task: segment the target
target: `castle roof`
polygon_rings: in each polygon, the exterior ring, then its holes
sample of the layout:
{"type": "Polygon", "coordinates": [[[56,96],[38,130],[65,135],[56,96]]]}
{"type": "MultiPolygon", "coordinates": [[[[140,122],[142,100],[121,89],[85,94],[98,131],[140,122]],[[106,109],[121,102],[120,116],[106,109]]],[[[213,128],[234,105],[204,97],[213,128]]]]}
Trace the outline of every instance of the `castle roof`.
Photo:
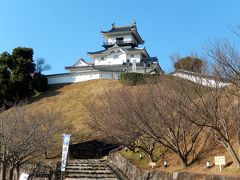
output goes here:
{"type": "Polygon", "coordinates": [[[104,37],[108,37],[110,35],[127,34],[129,34],[129,33],[133,35],[138,42],[140,44],[144,44],[144,41],[139,34],[137,30],[137,28],[136,23],[131,24],[133,25],[123,26],[115,26],[115,25],[113,22],[111,29],[107,31],[101,31],[101,33],[104,37]]]}
{"type": "Polygon", "coordinates": [[[88,52],[89,57],[90,56],[106,54],[110,52],[111,52],[111,50],[115,48],[119,48],[123,51],[127,53],[136,52],[142,52],[146,57],[150,57],[148,53],[145,48],[123,48],[116,45],[114,47],[107,49],[99,51],[92,52],[88,52]]]}

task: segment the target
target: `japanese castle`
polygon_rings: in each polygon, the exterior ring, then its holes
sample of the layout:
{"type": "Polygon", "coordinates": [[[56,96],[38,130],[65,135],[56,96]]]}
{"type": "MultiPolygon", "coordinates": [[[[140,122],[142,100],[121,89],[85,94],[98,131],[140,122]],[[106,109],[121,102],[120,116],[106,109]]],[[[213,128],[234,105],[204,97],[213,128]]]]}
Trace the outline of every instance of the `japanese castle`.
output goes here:
{"type": "Polygon", "coordinates": [[[47,75],[48,83],[49,84],[72,83],[77,82],[95,79],[119,79],[121,74],[127,72],[146,73],[150,74],[161,73],[163,72],[160,66],[156,57],[151,57],[145,48],[139,46],[144,44],[144,41],[138,33],[135,21],[132,25],[126,26],[117,26],[113,23],[110,30],[106,31],[101,31],[104,41],[102,46],[104,49],[99,51],[93,52],[88,52],[88,56],[93,60],[90,63],[81,58],[75,63],[71,66],[66,66],[65,69],[69,73],[47,75]]]}

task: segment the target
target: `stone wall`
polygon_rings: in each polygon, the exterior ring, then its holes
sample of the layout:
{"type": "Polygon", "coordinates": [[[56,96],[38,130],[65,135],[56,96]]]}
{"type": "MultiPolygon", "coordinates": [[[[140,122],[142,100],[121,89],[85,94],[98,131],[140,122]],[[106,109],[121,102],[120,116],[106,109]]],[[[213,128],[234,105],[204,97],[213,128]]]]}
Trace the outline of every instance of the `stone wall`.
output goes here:
{"type": "Polygon", "coordinates": [[[108,162],[116,167],[120,172],[128,177],[129,180],[235,180],[240,179],[240,178],[234,177],[226,177],[215,175],[214,175],[192,174],[184,172],[176,172],[170,173],[153,170],[146,170],[140,169],[135,166],[129,162],[126,158],[122,157],[120,153],[114,151],[109,154],[108,158],[108,162]]]}

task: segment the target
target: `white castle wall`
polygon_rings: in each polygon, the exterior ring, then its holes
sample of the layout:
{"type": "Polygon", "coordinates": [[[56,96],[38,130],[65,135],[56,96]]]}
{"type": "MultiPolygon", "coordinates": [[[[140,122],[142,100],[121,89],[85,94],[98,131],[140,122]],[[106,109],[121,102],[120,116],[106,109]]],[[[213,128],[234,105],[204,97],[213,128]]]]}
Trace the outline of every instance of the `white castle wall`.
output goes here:
{"type": "Polygon", "coordinates": [[[71,74],[68,74],[64,75],[50,75],[48,76],[47,74],[48,84],[58,84],[69,83],[73,83],[74,81],[74,79],[71,74]]]}
{"type": "Polygon", "coordinates": [[[79,82],[91,80],[98,79],[119,79],[120,75],[120,73],[116,73],[100,72],[96,72],[92,73],[84,73],[86,74],[81,73],[61,75],[51,75],[47,76],[49,85],[54,84],[74,83],[79,82]]]}
{"type": "Polygon", "coordinates": [[[136,63],[139,63],[141,59],[141,55],[138,51],[138,53],[132,53],[130,54],[129,52],[128,54],[121,52],[117,52],[119,53],[110,53],[109,55],[105,55],[104,58],[104,60],[101,60],[101,57],[96,57],[95,60],[95,65],[119,65],[125,63],[126,63],[127,60],[129,60],[131,64],[135,60],[136,63]],[[118,58],[114,58],[117,54],[118,58]],[[134,57],[131,57],[132,54],[134,57]]]}
{"type": "Polygon", "coordinates": [[[124,53],[118,52],[120,53],[111,53],[108,55],[104,56],[104,60],[101,60],[101,57],[97,57],[95,60],[95,65],[119,65],[124,63],[122,62],[126,62],[126,54],[124,53]],[[115,57],[118,56],[118,58],[115,57]]]}
{"type": "Polygon", "coordinates": [[[204,86],[213,87],[213,88],[216,87],[223,87],[229,84],[224,82],[223,82],[208,78],[198,76],[189,74],[182,72],[176,72],[171,75],[175,76],[185,79],[189,80],[202,85],[204,86]]]}

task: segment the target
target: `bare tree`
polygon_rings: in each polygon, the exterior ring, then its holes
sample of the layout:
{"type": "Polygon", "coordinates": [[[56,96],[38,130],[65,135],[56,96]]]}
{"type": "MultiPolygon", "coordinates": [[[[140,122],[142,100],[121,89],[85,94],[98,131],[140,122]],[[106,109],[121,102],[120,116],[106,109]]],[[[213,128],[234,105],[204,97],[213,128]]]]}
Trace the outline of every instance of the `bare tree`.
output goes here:
{"type": "Polygon", "coordinates": [[[232,87],[223,87],[219,84],[221,83],[217,78],[215,81],[215,87],[207,90],[201,86],[195,83],[182,81],[178,86],[179,95],[175,98],[184,99],[186,103],[182,103],[180,107],[179,111],[185,119],[199,127],[204,129],[208,133],[225,148],[239,169],[240,165],[238,150],[234,147],[235,142],[239,142],[238,134],[239,130],[238,122],[239,118],[237,107],[236,98],[232,93],[232,87]],[[195,92],[193,97],[189,92],[195,92]]]}
{"type": "Polygon", "coordinates": [[[95,101],[90,103],[91,104],[87,107],[90,113],[90,119],[87,119],[85,123],[92,129],[96,132],[99,133],[99,136],[103,137],[108,140],[113,142],[118,143],[127,147],[131,150],[132,150],[133,152],[136,147],[136,142],[138,139],[142,134],[135,126],[128,121],[128,117],[123,113],[119,113],[123,111],[125,107],[121,104],[120,106],[120,103],[117,98],[115,98],[117,95],[115,91],[107,91],[103,96],[99,97],[99,101],[97,104],[95,101]]]}
{"type": "Polygon", "coordinates": [[[214,141],[209,141],[210,137],[203,132],[203,128],[199,127],[188,121],[186,119],[182,114],[178,112],[179,107],[184,99],[178,99],[178,103],[175,102],[175,98],[178,94],[173,90],[171,90],[173,84],[168,84],[169,80],[170,79],[160,78],[157,83],[152,82],[144,86],[139,86],[133,89],[126,88],[116,91],[109,91],[102,99],[105,103],[99,105],[97,110],[92,111],[95,117],[95,125],[96,129],[101,129],[101,131],[113,137],[116,137],[122,140],[121,143],[126,144],[133,143],[135,148],[136,146],[135,141],[146,136],[150,137],[179,156],[183,165],[187,166],[204,157],[215,145],[214,141]],[[102,116],[98,116],[99,111],[101,112],[102,116]]]}
{"type": "Polygon", "coordinates": [[[38,73],[42,73],[44,71],[50,70],[51,68],[52,67],[48,64],[47,64],[45,59],[43,58],[39,58],[37,59],[36,60],[36,72],[38,73]]]}
{"type": "Polygon", "coordinates": [[[137,142],[136,148],[139,148],[145,155],[148,158],[150,162],[157,162],[159,160],[164,158],[166,154],[167,152],[168,154],[168,150],[167,148],[163,146],[154,139],[153,138],[148,136],[149,135],[145,135],[141,137],[140,137],[137,142]]]}
{"type": "Polygon", "coordinates": [[[237,142],[239,148],[240,147],[240,120],[239,116],[240,110],[240,96],[239,92],[240,82],[239,74],[240,70],[240,57],[239,50],[236,45],[232,44],[227,40],[223,40],[217,39],[217,40],[210,42],[206,48],[205,48],[208,59],[209,57],[209,62],[212,62],[212,68],[211,73],[215,78],[216,84],[213,91],[206,96],[204,96],[199,88],[193,86],[194,91],[198,92],[199,99],[196,103],[190,98],[190,102],[194,108],[193,112],[197,115],[193,121],[200,126],[204,126],[208,131],[212,133],[213,137],[219,141],[226,149],[229,153],[233,159],[238,168],[240,168],[240,156],[238,150],[238,148],[234,148],[234,143],[237,142]],[[229,87],[221,88],[220,81],[226,81],[229,83],[229,87]]]}
{"type": "Polygon", "coordinates": [[[223,40],[217,39],[214,41],[210,42],[206,48],[206,52],[209,58],[209,61],[213,62],[213,72],[216,76],[217,77],[228,82],[230,82],[234,85],[239,88],[240,84],[240,52],[238,48],[233,44],[232,44],[227,40],[223,40]]]}
{"type": "Polygon", "coordinates": [[[180,111],[184,103],[186,103],[185,99],[181,99],[176,88],[176,84],[174,79],[162,77],[163,78],[157,79],[158,83],[156,84],[153,83],[149,84],[140,91],[141,92],[138,96],[138,105],[131,110],[135,111],[138,116],[134,121],[137,121],[142,124],[143,130],[153,138],[176,154],[179,158],[184,166],[188,166],[197,161],[205,157],[206,154],[211,151],[216,144],[214,141],[208,141],[211,139],[208,134],[205,133],[201,127],[200,128],[187,120],[180,111]]]}
{"type": "Polygon", "coordinates": [[[61,130],[63,129],[63,123],[58,122],[57,113],[48,110],[44,111],[38,111],[40,110],[32,111],[28,110],[25,106],[18,105],[11,109],[0,114],[0,127],[1,137],[0,144],[1,170],[2,180],[14,178],[14,171],[18,172],[17,173],[17,179],[18,177],[21,166],[33,159],[37,158],[44,157],[44,152],[51,146],[56,144],[56,139],[58,135],[60,137],[61,130]]]}
{"type": "Polygon", "coordinates": [[[175,69],[174,68],[174,64],[179,61],[182,57],[179,52],[175,52],[171,54],[170,54],[169,58],[171,62],[173,69],[172,68],[173,72],[175,69]]]}
{"type": "Polygon", "coordinates": [[[148,136],[142,131],[138,128],[137,128],[135,124],[129,121],[129,115],[124,109],[129,107],[124,105],[124,101],[119,101],[118,97],[118,91],[108,91],[104,96],[99,99],[101,99],[99,104],[96,104],[96,102],[92,102],[88,108],[90,113],[90,117],[85,123],[93,130],[98,133],[98,137],[102,137],[109,141],[128,147],[132,151],[136,152],[136,149],[140,149],[151,162],[155,162],[162,157],[166,150],[156,152],[156,149],[159,148],[159,143],[154,139],[148,136]]]}

